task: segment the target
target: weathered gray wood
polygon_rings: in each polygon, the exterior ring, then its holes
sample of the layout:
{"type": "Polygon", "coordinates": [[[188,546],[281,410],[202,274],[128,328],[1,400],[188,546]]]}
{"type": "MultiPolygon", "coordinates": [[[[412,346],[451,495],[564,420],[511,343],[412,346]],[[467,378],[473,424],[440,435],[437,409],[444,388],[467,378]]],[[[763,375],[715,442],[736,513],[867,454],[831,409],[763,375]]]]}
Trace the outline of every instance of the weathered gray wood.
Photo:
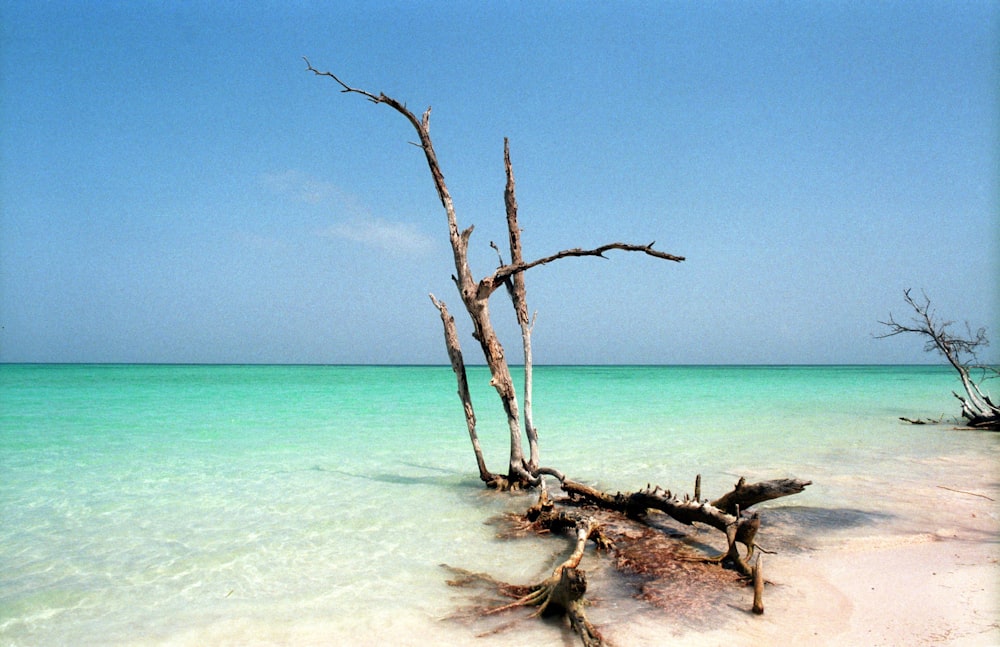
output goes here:
{"type": "Polygon", "coordinates": [[[744,478],[740,478],[733,490],[712,502],[713,506],[731,514],[736,514],[736,510],[746,510],[754,505],[770,500],[799,493],[812,482],[786,478],[760,482],[747,485],[744,478]]]}
{"type": "Polygon", "coordinates": [[[468,430],[473,448],[481,480],[486,483],[495,487],[498,481],[498,477],[490,472],[487,468],[476,430],[476,418],[469,388],[466,370],[454,318],[449,312],[445,303],[436,299],[432,293],[429,298],[439,310],[443,326],[446,347],[453,370],[456,376],[459,397],[462,403],[468,430]]]}

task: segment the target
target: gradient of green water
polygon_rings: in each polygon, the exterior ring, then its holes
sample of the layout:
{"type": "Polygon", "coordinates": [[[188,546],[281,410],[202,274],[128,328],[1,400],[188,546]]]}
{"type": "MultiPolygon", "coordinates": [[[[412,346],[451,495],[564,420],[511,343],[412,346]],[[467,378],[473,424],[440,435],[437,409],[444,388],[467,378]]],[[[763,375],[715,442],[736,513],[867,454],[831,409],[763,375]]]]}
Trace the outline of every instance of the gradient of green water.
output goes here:
{"type": "MultiPolygon", "coordinates": [[[[443,561],[515,580],[531,579],[544,568],[533,542],[498,543],[483,521],[493,513],[525,505],[524,501],[484,493],[478,482],[451,369],[444,367],[197,366],[66,366],[2,365],[0,380],[0,645],[316,643],[376,644],[417,628],[425,639],[455,640],[439,620],[456,602],[438,565],[443,561]]],[[[929,521],[912,494],[893,496],[893,481],[960,483],[962,470],[996,470],[1000,457],[997,435],[900,424],[897,416],[932,417],[955,413],[954,376],[944,367],[541,367],[536,370],[535,419],[542,436],[543,463],[608,489],[636,489],[651,481],[684,492],[699,472],[707,494],[725,491],[741,473],[753,479],[793,475],[816,481],[804,494],[775,504],[808,508],[817,523],[850,513],[871,521],[867,533],[906,532],[929,521]]],[[[506,461],[506,429],[483,368],[471,369],[481,437],[490,467],[501,471],[506,461]]]]}

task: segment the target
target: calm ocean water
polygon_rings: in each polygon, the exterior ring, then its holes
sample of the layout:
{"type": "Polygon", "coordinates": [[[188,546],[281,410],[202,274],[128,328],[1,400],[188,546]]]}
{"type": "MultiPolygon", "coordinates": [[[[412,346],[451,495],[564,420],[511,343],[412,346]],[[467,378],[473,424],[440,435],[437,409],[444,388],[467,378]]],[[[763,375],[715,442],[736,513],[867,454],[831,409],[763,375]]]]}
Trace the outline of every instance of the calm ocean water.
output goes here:
{"type": "MultiPolygon", "coordinates": [[[[0,645],[221,644],[418,644],[473,639],[462,625],[445,619],[461,601],[461,592],[446,587],[442,561],[517,581],[534,580],[549,567],[554,548],[538,539],[499,543],[485,521],[491,514],[526,506],[528,499],[490,494],[480,487],[450,367],[1,365],[0,375],[0,645]]],[[[944,367],[537,367],[534,410],[542,441],[542,462],[607,489],[635,489],[651,482],[686,492],[700,472],[706,497],[726,491],[740,474],[755,480],[792,475],[816,482],[806,492],[771,505],[778,542],[791,541],[781,530],[782,509],[801,511],[794,541],[803,546],[836,540],[840,533],[883,535],[918,531],[934,521],[917,499],[933,483],[962,489],[964,473],[998,475],[999,435],[902,424],[896,418],[954,416],[956,378],[944,367]],[[914,484],[894,494],[898,482],[914,484]]],[[[504,469],[506,428],[483,367],[471,370],[480,434],[491,469],[504,469]]],[[[548,632],[539,644],[561,644],[548,632]]]]}

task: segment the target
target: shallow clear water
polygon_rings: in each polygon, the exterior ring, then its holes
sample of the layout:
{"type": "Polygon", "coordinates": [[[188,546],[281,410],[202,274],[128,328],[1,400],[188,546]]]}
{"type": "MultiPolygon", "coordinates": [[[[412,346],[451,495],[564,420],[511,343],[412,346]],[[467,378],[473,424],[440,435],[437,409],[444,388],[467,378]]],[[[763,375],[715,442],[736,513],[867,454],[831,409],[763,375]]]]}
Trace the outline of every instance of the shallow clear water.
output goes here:
{"type": "MultiPolygon", "coordinates": [[[[354,644],[452,642],[469,634],[443,620],[463,599],[446,585],[442,562],[517,581],[536,580],[559,550],[541,540],[498,542],[484,521],[496,512],[524,507],[530,499],[489,494],[479,483],[450,367],[186,366],[82,366],[2,365],[0,380],[0,644],[354,644]]],[[[915,532],[933,525],[934,484],[960,489],[970,472],[1000,487],[998,435],[899,423],[898,416],[929,418],[955,414],[955,377],[944,367],[538,367],[535,378],[535,420],[542,436],[542,462],[605,489],[636,489],[650,482],[686,492],[700,472],[706,497],[726,491],[740,474],[755,480],[791,475],[815,481],[804,494],[772,503],[772,518],[780,522],[798,511],[797,542],[834,541],[838,532],[885,534],[915,532]]],[[[483,367],[471,371],[480,434],[490,467],[501,472],[506,461],[506,428],[483,367]]]]}

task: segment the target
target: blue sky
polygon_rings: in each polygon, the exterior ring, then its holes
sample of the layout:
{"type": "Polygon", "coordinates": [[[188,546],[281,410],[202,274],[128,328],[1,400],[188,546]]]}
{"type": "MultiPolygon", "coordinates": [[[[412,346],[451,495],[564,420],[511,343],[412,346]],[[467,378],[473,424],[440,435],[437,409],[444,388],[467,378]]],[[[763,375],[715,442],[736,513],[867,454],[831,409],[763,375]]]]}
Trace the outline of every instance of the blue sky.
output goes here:
{"type": "MultiPolygon", "coordinates": [[[[431,133],[463,227],[474,224],[472,263],[480,277],[497,264],[488,242],[504,239],[502,141],[511,140],[526,258],[613,241],[646,242],[689,259],[680,265],[627,254],[563,261],[528,273],[529,308],[538,312],[533,345],[539,363],[884,363],[928,361],[919,339],[873,340],[880,317],[905,315],[903,289],[925,290],[944,316],[988,327],[1000,348],[1000,126],[1000,5],[994,2],[722,2],[530,3],[335,2],[0,2],[2,45],[2,218],[0,222],[0,361],[446,363],[439,320],[426,294],[433,291],[459,314],[444,216],[410,126],[386,106],[374,106],[305,71],[302,56],[357,86],[396,97],[418,112],[432,105],[431,133]]],[[[492,310],[512,356],[519,345],[510,307],[499,292],[492,310]]],[[[467,357],[479,362],[468,328],[460,318],[467,357]]]]}

